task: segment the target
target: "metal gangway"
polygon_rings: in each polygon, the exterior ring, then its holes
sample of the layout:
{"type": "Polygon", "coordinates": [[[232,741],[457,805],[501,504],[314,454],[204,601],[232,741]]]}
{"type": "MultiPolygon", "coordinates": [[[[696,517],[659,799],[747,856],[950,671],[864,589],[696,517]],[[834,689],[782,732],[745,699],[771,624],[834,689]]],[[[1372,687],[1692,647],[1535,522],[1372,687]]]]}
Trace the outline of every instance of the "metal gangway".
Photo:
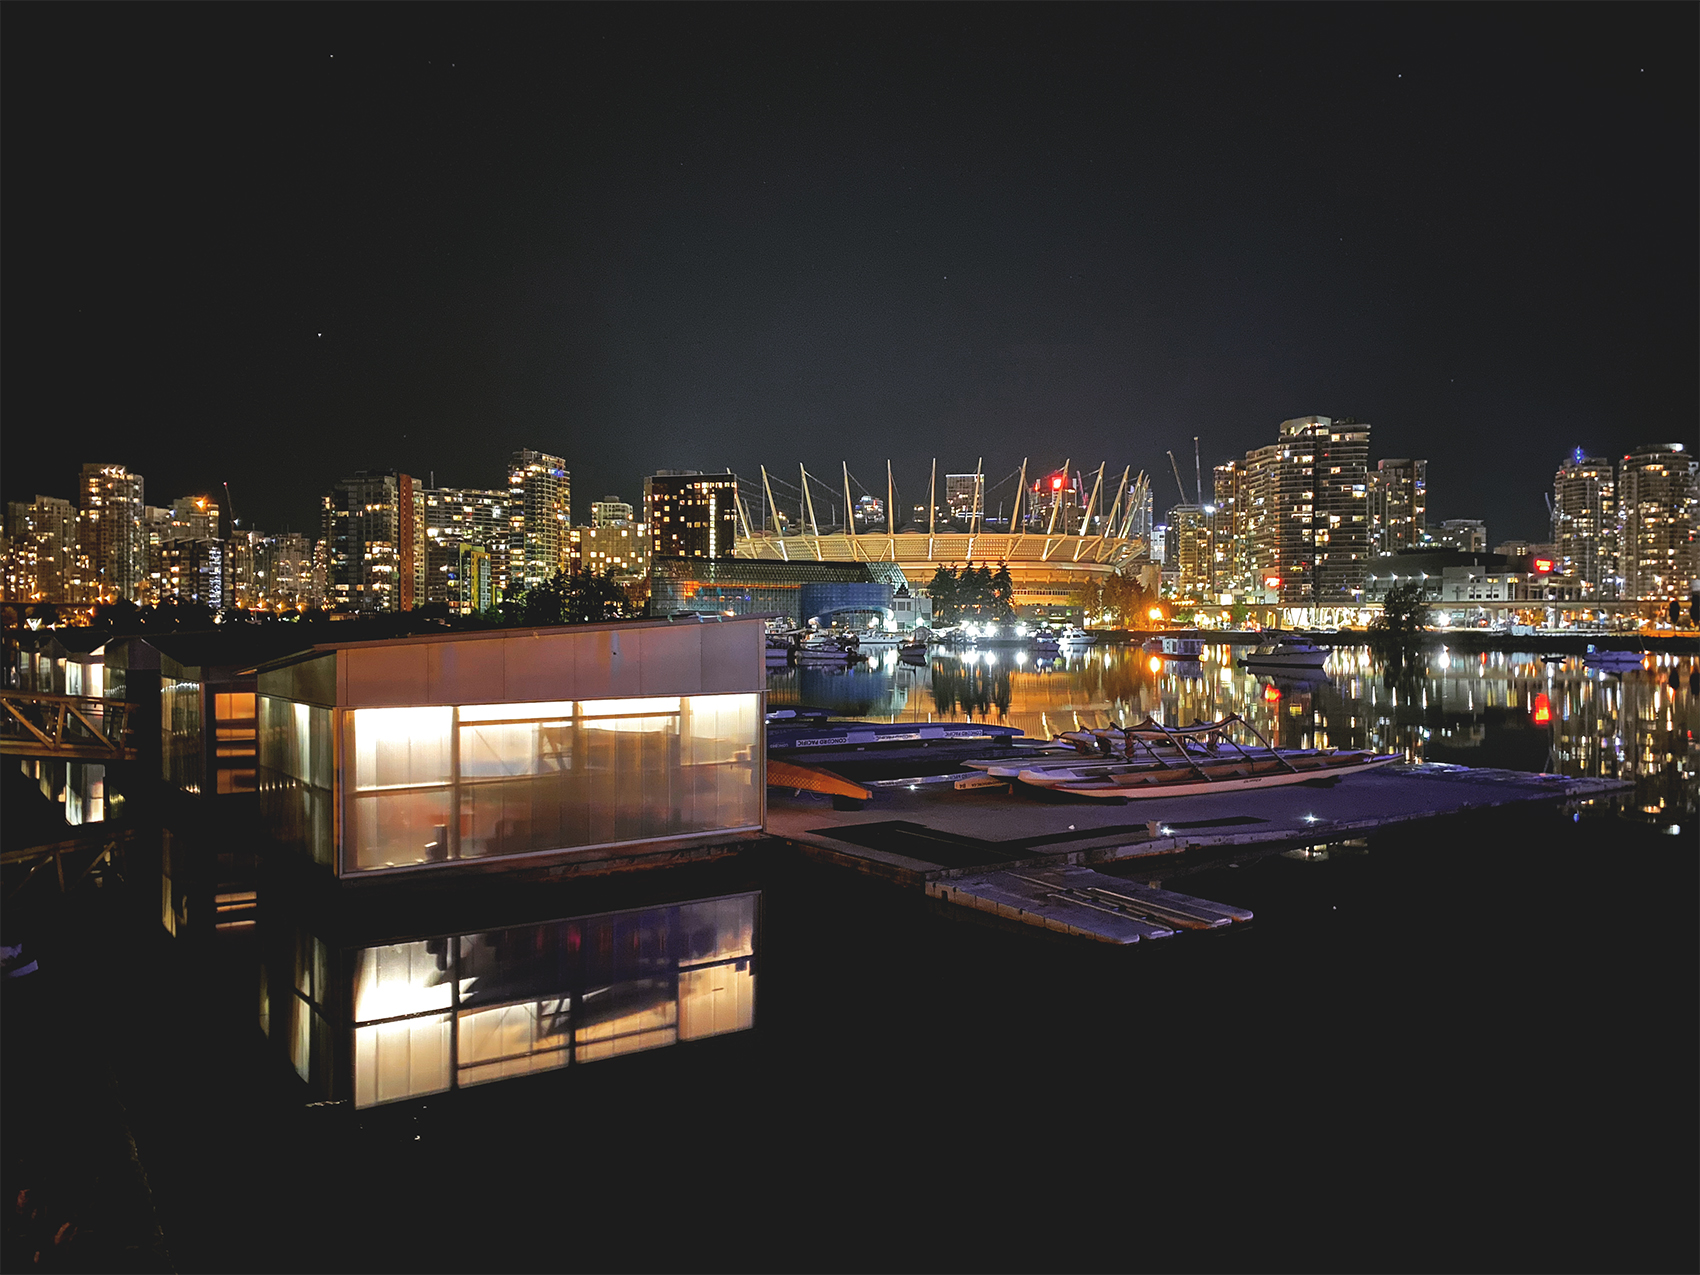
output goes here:
{"type": "Polygon", "coordinates": [[[0,690],[0,755],[25,756],[100,762],[135,760],[138,752],[129,738],[129,706],[120,700],[16,690],[0,690]]]}

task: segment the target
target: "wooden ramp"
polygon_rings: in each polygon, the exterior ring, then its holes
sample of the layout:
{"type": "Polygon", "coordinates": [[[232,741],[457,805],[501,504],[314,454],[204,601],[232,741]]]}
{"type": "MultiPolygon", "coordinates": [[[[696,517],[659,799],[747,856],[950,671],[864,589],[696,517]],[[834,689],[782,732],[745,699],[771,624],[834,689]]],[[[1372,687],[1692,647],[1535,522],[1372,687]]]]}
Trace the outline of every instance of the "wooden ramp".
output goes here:
{"type": "Polygon", "coordinates": [[[1119,945],[1172,936],[1179,930],[1209,930],[1253,919],[1250,911],[1132,882],[1081,867],[1057,866],[1011,869],[931,881],[926,886],[928,895],[946,902],[1003,916],[1021,923],[1119,945]]]}

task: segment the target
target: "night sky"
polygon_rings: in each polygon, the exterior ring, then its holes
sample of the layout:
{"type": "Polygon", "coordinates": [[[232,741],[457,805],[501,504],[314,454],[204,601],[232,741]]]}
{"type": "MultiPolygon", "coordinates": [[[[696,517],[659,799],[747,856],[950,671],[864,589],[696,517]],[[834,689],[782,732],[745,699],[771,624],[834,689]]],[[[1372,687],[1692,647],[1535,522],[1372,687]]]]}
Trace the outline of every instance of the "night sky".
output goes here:
{"type": "Polygon", "coordinates": [[[1193,435],[1207,467],[1274,439],[1279,420],[1311,412],[1370,421],[1372,457],[1429,457],[1432,518],[1486,517],[1491,539],[1547,536],[1542,492],[1572,446],[1611,456],[1642,440],[1695,440],[1698,419],[1696,6],[1650,6],[671,7],[8,6],[4,20],[3,495],[72,494],[82,461],[121,461],[145,474],[150,504],[230,484],[244,525],[312,530],[318,496],[353,469],[395,467],[446,485],[500,486],[511,450],[530,445],[568,458],[577,521],[607,492],[638,500],[643,475],[659,467],[809,469],[835,484],[841,459],[880,495],[891,456],[905,505],[923,497],[927,463],[1002,477],[1021,463],[1148,469],[1162,510],[1179,498],[1163,452],[1174,447],[1190,482],[1193,435]]]}

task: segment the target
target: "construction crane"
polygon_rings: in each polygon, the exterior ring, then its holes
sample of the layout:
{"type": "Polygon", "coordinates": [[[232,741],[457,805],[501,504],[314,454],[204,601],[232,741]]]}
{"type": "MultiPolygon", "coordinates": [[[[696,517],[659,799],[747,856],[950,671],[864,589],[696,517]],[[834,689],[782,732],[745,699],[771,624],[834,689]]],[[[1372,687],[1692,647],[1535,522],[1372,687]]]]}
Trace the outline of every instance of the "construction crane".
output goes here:
{"type": "Polygon", "coordinates": [[[1181,504],[1187,504],[1186,495],[1182,478],[1178,467],[1178,463],[1171,449],[1167,454],[1170,460],[1181,496],[1181,504]]]}

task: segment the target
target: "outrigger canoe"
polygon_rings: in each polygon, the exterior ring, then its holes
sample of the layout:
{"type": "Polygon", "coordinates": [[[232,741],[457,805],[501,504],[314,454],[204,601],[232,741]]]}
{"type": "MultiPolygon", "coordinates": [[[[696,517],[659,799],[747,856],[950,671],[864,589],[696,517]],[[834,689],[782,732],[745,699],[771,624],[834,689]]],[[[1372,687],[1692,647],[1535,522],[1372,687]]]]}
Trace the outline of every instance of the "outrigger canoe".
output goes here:
{"type": "Polygon", "coordinates": [[[1272,757],[1198,765],[1181,764],[1162,769],[1148,764],[1131,764],[1124,767],[1089,765],[1072,769],[1023,770],[1018,779],[1030,785],[1099,798],[1140,798],[1179,796],[1281,786],[1366,771],[1403,759],[1400,754],[1378,754],[1355,751],[1312,753],[1304,756],[1278,752],[1272,757]]]}
{"type": "Polygon", "coordinates": [[[1079,733],[1071,739],[1084,753],[1093,748],[1113,755],[1069,764],[1039,763],[1020,769],[1017,776],[1025,784],[1089,796],[1128,798],[1182,795],[1280,786],[1364,771],[1401,759],[1399,754],[1378,754],[1365,750],[1280,750],[1271,745],[1237,713],[1213,723],[1196,722],[1188,727],[1168,727],[1149,717],[1137,726],[1079,733]],[[1229,729],[1238,726],[1258,742],[1255,748],[1235,741],[1229,729]],[[1114,760],[1113,749],[1122,748],[1126,761],[1114,760]]]}

